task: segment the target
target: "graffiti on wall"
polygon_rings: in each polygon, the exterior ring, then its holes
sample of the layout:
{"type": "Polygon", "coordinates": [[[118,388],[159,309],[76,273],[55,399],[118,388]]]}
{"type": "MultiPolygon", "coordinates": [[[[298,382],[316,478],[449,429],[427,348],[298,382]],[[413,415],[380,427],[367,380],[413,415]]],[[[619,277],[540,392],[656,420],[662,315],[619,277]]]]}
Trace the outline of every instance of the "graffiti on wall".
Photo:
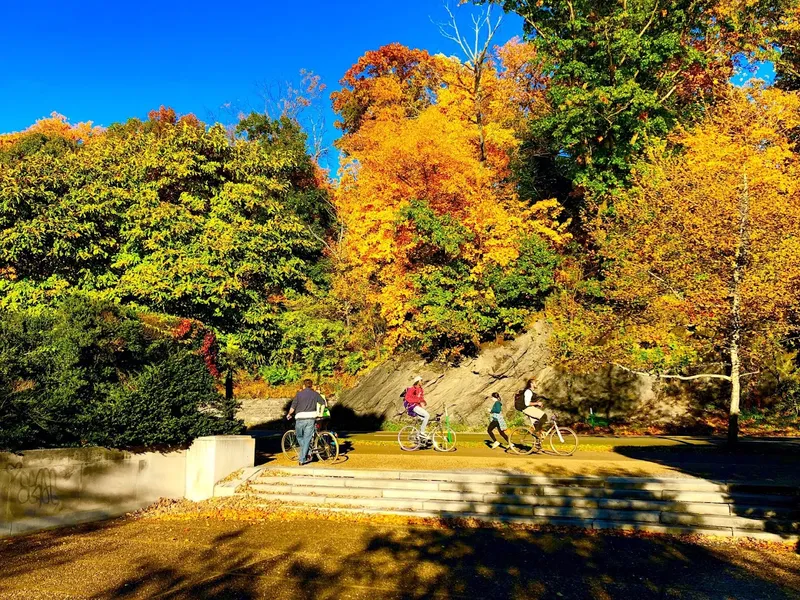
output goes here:
{"type": "Polygon", "coordinates": [[[8,500],[23,505],[32,505],[39,508],[48,507],[56,509],[60,506],[61,502],[58,491],[58,474],[54,468],[23,469],[13,465],[7,465],[7,480],[8,500]]]}

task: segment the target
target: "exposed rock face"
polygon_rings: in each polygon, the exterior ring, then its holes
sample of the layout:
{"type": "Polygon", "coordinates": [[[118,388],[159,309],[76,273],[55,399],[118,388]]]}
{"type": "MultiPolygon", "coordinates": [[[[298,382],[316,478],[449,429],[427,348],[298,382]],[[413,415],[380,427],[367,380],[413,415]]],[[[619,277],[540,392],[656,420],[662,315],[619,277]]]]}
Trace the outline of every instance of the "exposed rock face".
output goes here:
{"type": "Polygon", "coordinates": [[[692,401],[696,394],[685,385],[666,386],[653,377],[637,375],[610,365],[601,371],[585,375],[571,375],[553,366],[548,346],[549,326],[541,320],[530,330],[513,341],[485,348],[478,357],[465,361],[457,367],[441,368],[421,360],[391,360],[367,374],[356,387],[342,393],[337,403],[353,410],[356,414],[390,418],[402,410],[401,392],[412,384],[413,377],[421,375],[429,410],[439,413],[445,402],[456,421],[479,425],[486,420],[491,392],[500,392],[506,411],[513,411],[513,397],[531,376],[539,382],[535,390],[551,400],[547,408],[578,418],[585,418],[591,409],[600,415],[623,416],[642,423],[680,422],[687,419],[691,411],[692,401]]]}

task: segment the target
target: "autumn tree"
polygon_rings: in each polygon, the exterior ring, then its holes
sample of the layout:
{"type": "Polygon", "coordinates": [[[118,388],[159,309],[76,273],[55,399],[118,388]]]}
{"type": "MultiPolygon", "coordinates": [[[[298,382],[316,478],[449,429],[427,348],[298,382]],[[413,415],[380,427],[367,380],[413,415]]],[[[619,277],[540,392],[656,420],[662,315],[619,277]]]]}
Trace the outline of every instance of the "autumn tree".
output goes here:
{"type": "MultiPolygon", "coordinates": [[[[412,91],[405,93],[394,70],[385,68],[368,82],[358,81],[374,100],[364,114],[369,115],[338,142],[346,157],[335,202],[345,231],[340,272],[335,287],[343,306],[357,311],[350,316],[358,329],[365,320],[372,324],[361,330],[390,348],[411,347],[432,355],[454,356],[474,350],[482,339],[519,329],[551,284],[556,261],[551,248],[565,240],[555,219],[559,209],[554,202],[531,207],[518,199],[508,166],[518,144],[507,107],[508,91],[495,64],[486,61],[481,78],[481,126],[476,122],[474,86],[459,84],[473,72],[459,60],[438,56],[430,61],[437,71],[427,82],[415,80],[412,91]],[[418,98],[415,89],[436,89],[436,93],[408,112],[408,98],[418,98]]],[[[391,48],[392,56],[418,56],[414,52],[391,48]]],[[[369,57],[384,55],[382,49],[369,57]]]]}
{"type": "Polygon", "coordinates": [[[650,161],[635,166],[633,188],[621,196],[596,222],[594,234],[601,245],[603,271],[598,279],[576,287],[582,294],[553,301],[553,311],[559,315],[561,357],[588,363],[615,360],[627,368],[648,371],[676,379],[716,379],[730,383],[729,441],[736,441],[742,378],[756,376],[781,339],[797,331],[800,290],[800,164],[791,135],[800,122],[800,97],[773,89],[729,90],[725,100],[694,128],[681,130],[672,137],[670,148],[654,150],[650,161]]]}
{"type": "Polygon", "coordinates": [[[341,119],[334,124],[345,134],[355,133],[365,121],[375,119],[383,110],[390,110],[403,117],[414,117],[434,102],[440,81],[440,69],[437,59],[424,50],[410,49],[398,43],[392,43],[373,51],[368,51],[346,72],[341,80],[342,89],[331,94],[333,107],[341,119]]]}
{"type": "Polygon", "coordinates": [[[526,35],[546,64],[545,71],[551,74],[546,95],[555,110],[532,122],[531,138],[546,141],[553,164],[571,180],[594,191],[604,191],[626,182],[631,160],[640,155],[651,140],[662,138],[678,123],[692,122],[726,85],[733,68],[732,57],[738,53],[750,54],[771,48],[777,24],[781,22],[788,7],[796,5],[796,0],[631,0],[609,2],[605,0],[495,0],[506,10],[522,16],[526,35]]]}

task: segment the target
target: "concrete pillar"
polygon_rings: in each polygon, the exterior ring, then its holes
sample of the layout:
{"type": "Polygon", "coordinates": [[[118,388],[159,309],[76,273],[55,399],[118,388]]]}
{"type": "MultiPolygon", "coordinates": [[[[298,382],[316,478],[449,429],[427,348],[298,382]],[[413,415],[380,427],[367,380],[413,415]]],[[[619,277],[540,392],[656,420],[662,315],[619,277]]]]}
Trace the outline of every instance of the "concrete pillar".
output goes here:
{"type": "Polygon", "coordinates": [[[212,497],[216,483],[238,469],[254,466],[255,452],[255,441],[252,437],[244,435],[230,435],[228,436],[210,436],[197,438],[186,453],[186,498],[193,501],[205,500],[212,497]]]}

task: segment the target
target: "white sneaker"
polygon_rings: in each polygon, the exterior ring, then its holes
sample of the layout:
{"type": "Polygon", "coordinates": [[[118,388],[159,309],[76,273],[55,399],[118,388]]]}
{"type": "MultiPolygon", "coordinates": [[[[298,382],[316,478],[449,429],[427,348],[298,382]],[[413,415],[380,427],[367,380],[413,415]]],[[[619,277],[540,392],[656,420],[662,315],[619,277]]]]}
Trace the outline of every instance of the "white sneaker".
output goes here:
{"type": "Polygon", "coordinates": [[[490,448],[494,449],[500,447],[500,444],[497,440],[490,445],[490,448]]]}

